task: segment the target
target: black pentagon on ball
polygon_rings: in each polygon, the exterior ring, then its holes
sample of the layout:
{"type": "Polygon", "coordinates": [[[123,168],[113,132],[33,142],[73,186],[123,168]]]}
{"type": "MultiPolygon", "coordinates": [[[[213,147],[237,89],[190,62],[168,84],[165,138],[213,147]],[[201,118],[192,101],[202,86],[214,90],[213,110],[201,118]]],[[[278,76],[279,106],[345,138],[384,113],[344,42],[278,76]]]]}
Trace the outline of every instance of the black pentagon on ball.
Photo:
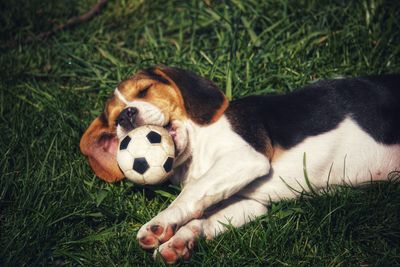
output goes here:
{"type": "Polygon", "coordinates": [[[126,149],[128,145],[131,140],[132,139],[128,136],[127,136],[121,141],[119,149],[121,150],[126,149]]]}
{"type": "Polygon", "coordinates": [[[133,170],[139,173],[139,174],[143,174],[148,170],[150,166],[149,165],[144,157],[139,157],[141,158],[135,158],[134,161],[133,166],[133,170]]]}
{"type": "Polygon", "coordinates": [[[158,133],[154,131],[150,131],[146,136],[150,143],[153,144],[157,144],[161,142],[161,135],[158,133]]]}
{"type": "Polygon", "coordinates": [[[172,157],[168,157],[168,158],[163,165],[164,170],[168,173],[169,172],[172,170],[173,163],[173,159],[172,157]]]}

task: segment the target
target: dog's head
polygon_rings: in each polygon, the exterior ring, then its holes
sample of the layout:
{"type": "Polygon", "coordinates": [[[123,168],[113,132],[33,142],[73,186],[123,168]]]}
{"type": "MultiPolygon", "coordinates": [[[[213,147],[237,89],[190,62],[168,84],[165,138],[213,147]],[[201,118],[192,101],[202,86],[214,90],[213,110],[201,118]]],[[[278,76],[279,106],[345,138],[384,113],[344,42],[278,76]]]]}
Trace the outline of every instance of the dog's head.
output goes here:
{"type": "MultiPolygon", "coordinates": [[[[89,163],[96,175],[108,182],[118,181],[124,177],[117,164],[116,157],[118,146],[118,139],[134,128],[146,124],[168,127],[174,121],[185,121],[190,120],[199,125],[205,125],[215,122],[224,112],[228,105],[227,99],[214,83],[191,72],[180,69],[162,66],[142,71],[130,78],[121,82],[114,91],[112,95],[106,102],[104,112],[93,121],[81,138],[80,145],[82,153],[88,157],[89,163]]],[[[187,145],[186,141],[180,143],[178,150],[183,151],[187,145]]]]}

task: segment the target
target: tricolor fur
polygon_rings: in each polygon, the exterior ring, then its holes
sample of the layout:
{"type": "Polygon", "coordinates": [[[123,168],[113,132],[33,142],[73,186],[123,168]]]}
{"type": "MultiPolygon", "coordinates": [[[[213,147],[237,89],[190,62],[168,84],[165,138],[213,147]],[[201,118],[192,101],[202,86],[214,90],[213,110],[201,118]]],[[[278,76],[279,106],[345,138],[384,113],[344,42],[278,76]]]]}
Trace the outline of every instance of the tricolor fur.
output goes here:
{"type": "Polygon", "coordinates": [[[138,241],[144,249],[154,249],[169,264],[181,258],[188,259],[196,237],[202,236],[211,238],[225,229],[220,222],[239,226],[264,213],[271,200],[293,197],[303,190],[309,190],[310,186],[320,188],[330,184],[358,184],[369,181],[386,179],[391,171],[400,171],[400,75],[388,75],[321,81],[310,85],[291,94],[270,96],[251,96],[228,103],[227,99],[211,81],[179,68],[160,67],[143,71],[119,84],[106,104],[105,110],[91,125],[82,137],[81,150],[89,159],[90,164],[98,176],[107,181],[114,181],[124,178],[115,161],[118,138],[133,128],[147,123],[166,127],[174,138],[177,154],[172,182],[182,185],[183,189],[171,205],[143,226],[138,233],[138,241]],[[304,161],[307,167],[308,181],[304,177],[304,161]]]}

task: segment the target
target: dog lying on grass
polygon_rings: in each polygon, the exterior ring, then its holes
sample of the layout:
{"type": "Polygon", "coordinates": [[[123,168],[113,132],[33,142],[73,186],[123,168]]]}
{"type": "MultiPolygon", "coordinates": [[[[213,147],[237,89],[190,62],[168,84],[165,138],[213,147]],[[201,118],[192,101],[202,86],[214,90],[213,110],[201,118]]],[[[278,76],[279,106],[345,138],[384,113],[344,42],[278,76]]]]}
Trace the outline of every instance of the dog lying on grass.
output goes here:
{"type": "Polygon", "coordinates": [[[213,238],[225,229],[221,222],[238,227],[265,213],[270,202],[294,197],[304,190],[311,190],[333,184],[358,184],[387,178],[390,172],[400,170],[400,75],[387,75],[320,81],[286,95],[264,96],[249,96],[229,103],[227,99],[214,83],[189,71],[168,67],[158,67],[142,71],[120,83],[106,103],[104,112],[93,121],[82,137],[80,144],[82,153],[87,156],[91,167],[98,176],[109,183],[124,178],[116,162],[118,138],[136,127],[147,124],[153,124],[166,127],[173,137],[176,149],[176,159],[174,165],[174,175],[170,177],[171,182],[182,185],[182,191],[169,207],[142,226],[137,235],[139,244],[145,249],[153,249],[168,263],[173,263],[181,258],[188,259],[197,237],[213,238]],[[304,177],[304,164],[307,164],[307,178],[304,177]],[[128,107],[136,112],[121,112],[128,107]],[[119,121],[129,122],[120,126],[119,121]]]}

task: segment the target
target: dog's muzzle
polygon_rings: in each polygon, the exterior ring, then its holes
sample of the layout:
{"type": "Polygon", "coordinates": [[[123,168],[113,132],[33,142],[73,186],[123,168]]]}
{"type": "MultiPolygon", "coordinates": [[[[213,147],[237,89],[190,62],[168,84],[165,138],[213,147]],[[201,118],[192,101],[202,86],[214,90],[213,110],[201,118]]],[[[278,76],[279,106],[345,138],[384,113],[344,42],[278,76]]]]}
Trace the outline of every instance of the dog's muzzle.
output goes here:
{"type": "Polygon", "coordinates": [[[137,108],[133,107],[128,107],[121,111],[121,112],[117,118],[116,121],[117,125],[120,125],[127,133],[135,128],[136,128],[136,118],[139,112],[137,108]]]}

